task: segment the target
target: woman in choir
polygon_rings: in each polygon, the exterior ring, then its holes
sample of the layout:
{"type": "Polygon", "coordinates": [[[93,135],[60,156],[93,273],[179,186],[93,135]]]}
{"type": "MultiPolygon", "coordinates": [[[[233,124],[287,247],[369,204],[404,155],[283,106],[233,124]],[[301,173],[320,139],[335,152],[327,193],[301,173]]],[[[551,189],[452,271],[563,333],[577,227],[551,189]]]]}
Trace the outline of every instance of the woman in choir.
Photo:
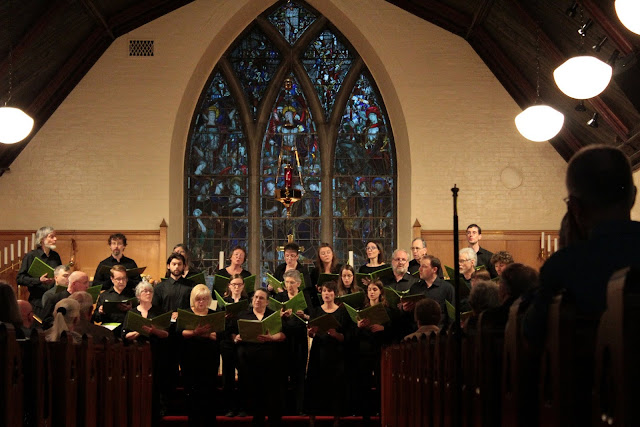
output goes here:
{"type": "Polygon", "coordinates": [[[242,267],[246,259],[246,253],[245,249],[239,246],[235,246],[232,250],[230,258],[230,265],[223,269],[218,270],[216,273],[218,275],[229,278],[235,275],[241,275],[243,279],[252,275],[249,271],[246,270],[242,267]]]}
{"type": "MultiPolygon", "coordinates": [[[[376,412],[375,402],[380,402],[380,362],[382,346],[391,342],[391,329],[390,321],[383,324],[371,324],[368,318],[357,321],[356,339],[358,344],[357,357],[357,366],[356,391],[355,395],[359,401],[356,405],[362,412],[366,420],[376,412]],[[375,393],[371,388],[375,386],[375,393]]],[[[385,298],[383,283],[379,280],[374,280],[367,287],[364,308],[380,304],[383,305],[390,319],[392,314],[385,298]]]]}
{"type": "Polygon", "coordinates": [[[339,264],[332,247],[329,243],[322,243],[319,248],[317,254],[317,258],[314,264],[314,268],[310,272],[311,283],[315,286],[317,285],[319,275],[323,273],[332,274],[337,274],[340,270],[342,264],[339,264]]]}
{"type": "Polygon", "coordinates": [[[354,293],[362,291],[358,285],[355,279],[355,272],[352,266],[348,264],[344,264],[341,268],[338,273],[339,274],[338,283],[338,296],[341,296],[354,293]]]}
{"type": "Polygon", "coordinates": [[[387,267],[384,262],[384,258],[383,249],[382,245],[378,242],[372,241],[368,241],[365,248],[368,261],[367,263],[359,268],[359,272],[369,274],[381,269],[387,267]]]}
{"type": "Polygon", "coordinates": [[[344,413],[343,394],[345,387],[344,344],[346,334],[351,322],[349,315],[344,307],[336,304],[335,299],[338,287],[336,282],[329,281],[320,286],[323,304],[319,307],[311,309],[311,318],[316,318],[326,314],[332,315],[340,326],[321,333],[316,326],[310,327],[307,334],[313,339],[310,351],[307,375],[306,393],[305,394],[307,410],[310,415],[310,425],[315,425],[315,415],[329,414],[334,416],[334,426],[339,424],[339,418],[344,413]]]}
{"type": "MultiPolygon", "coordinates": [[[[287,357],[290,361],[286,362],[287,374],[291,381],[292,389],[295,393],[295,413],[299,415],[303,414],[304,408],[304,395],[305,385],[304,383],[308,350],[307,330],[305,322],[311,317],[308,315],[309,309],[313,305],[307,293],[303,293],[308,308],[304,311],[299,309],[295,314],[291,309],[281,311],[283,326],[283,331],[287,338],[285,344],[285,349],[287,357]]],[[[301,282],[301,275],[299,271],[295,270],[290,270],[285,272],[283,276],[286,289],[286,292],[280,293],[276,295],[275,299],[284,303],[298,295],[301,282]]]]}
{"type": "MultiPolygon", "coordinates": [[[[193,268],[192,260],[192,256],[190,251],[187,246],[183,243],[178,243],[180,244],[175,245],[172,252],[180,254],[184,257],[186,262],[184,272],[182,276],[186,278],[194,276],[202,272],[194,267],[193,268]]],[[[166,277],[170,277],[169,271],[167,271],[166,277]]]]}
{"type": "MultiPolygon", "coordinates": [[[[123,328],[123,332],[124,338],[128,341],[150,342],[151,346],[152,356],[153,387],[152,406],[154,425],[158,424],[165,410],[166,402],[171,391],[171,382],[167,380],[172,377],[164,368],[169,365],[165,363],[166,357],[170,350],[168,337],[169,331],[158,328],[152,325],[151,327],[145,326],[144,328],[149,335],[148,338],[135,331],[131,331],[123,328]]],[[[139,302],[137,306],[129,311],[148,319],[152,319],[163,314],[163,310],[159,307],[152,305],[154,288],[149,282],[143,281],[135,287],[135,295],[139,302]]]]}
{"type": "MultiPolygon", "coordinates": [[[[235,387],[235,379],[238,362],[237,357],[237,349],[233,341],[232,336],[233,326],[237,319],[229,313],[226,315],[226,324],[225,331],[221,333],[219,337],[222,360],[223,394],[226,401],[227,412],[224,416],[233,417],[237,414],[240,416],[246,416],[239,394],[244,394],[244,392],[236,394],[235,387]]],[[[226,291],[223,298],[226,303],[236,303],[242,300],[246,300],[248,296],[245,290],[243,276],[240,274],[233,274],[230,280],[226,291]]]]}
{"type": "MultiPolygon", "coordinates": [[[[216,331],[211,331],[209,325],[203,325],[191,330],[184,329],[179,331],[183,339],[181,367],[186,387],[189,417],[189,425],[204,426],[215,425],[215,409],[218,371],[220,355],[220,349],[218,344],[216,331]]],[[[212,300],[211,293],[206,285],[198,284],[192,290],[190,296],[191,312],[199,316],[205,316],[215,312],[208,308],[212,300]]]]}
{"type": "MultiPolygon", "coordinates": [[[[264,425],[265,416],[268,415],[270,425],[281,425],[282,403],[284,399],[284,387],[286,380],[280,367],[279,358],[280,349],[278,345],[286,339],[286,335],[282,331],[275,334],[268,333],[257,337],[260,343],[244,342],[236,327],[232,337],[238,348],[239,369],[240,373],[239,379],[244,383],[240,388],[248,392],[250,408],[253,416],[253,425],[264,425]]],[[[265,289],[261,287],[254,292],[250,308],[239,314],[238,319],[255,320],[261,321],[275,312],[268,308],[269,292],[265,289]]]]}
{"type": "Polygon", "coordinates": [[[80,343],[83,339],[78,333],[74,332],[75,327],[78,323],[80,319],[80,306],[78,302],[70,298],[64,298],[56,304],[53,312],[54,314],[54,319],[52,327],[46,331],[45,339],[50,342],[57,342],[63,332],[67,332],[70,336],[74,343],[80,343]]]}
{"type": "Polygon", "coordinates": [[[28,300],[32,305],[34,313],[40,318],[44,318],[42,299],[44,293],[54,285],[54,278],[49,278],[44,274],[40,277],[31,277],[28,272],[35,258],[38,258],[46,264],[55,269],[58,266],[62,264],[60,256],[55,250],[57,238],[55,230],[51,227],[44,226],[37,230],[35,238],[36,248],[24,256],[22,263],[17,275],[16,280],[18,285],[26,286],[29,292],[29,296],[28,300]]]}

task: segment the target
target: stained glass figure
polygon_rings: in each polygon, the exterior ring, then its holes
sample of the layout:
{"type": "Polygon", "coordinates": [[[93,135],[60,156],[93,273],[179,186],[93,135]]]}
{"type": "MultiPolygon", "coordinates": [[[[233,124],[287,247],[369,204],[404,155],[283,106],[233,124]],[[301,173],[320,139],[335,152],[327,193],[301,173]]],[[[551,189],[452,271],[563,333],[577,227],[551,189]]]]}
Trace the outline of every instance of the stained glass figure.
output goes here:
{"type": "Polygon", "coordinates": [[[284,3],[271,14],[268,18],[269,22],[274,25],[286,40],[293,46],[295,43],[304,32],[316,19],[315,15],[296,2],[290,0],[284,3]]]}
{"type": "Polygon", "coordinates": [[[394,217],[395,217],[394,158],[393,140],[387,124],[388,120],[382,109],[381,98],[367,76],[362,73],[353,89],[341,120],[335,154],[335,173],[333,181],[334,203],[333,225],[334,243],[338,254],[350,250],[354,250],[354,262],[364,264],[367,260],[364,250],[366,241],[374,240],[382,243],[387,254],[392,249],[395,241],[394,217]]]}
{"type": "Polygon", "coordinates": [[[330,115],[336,96],[347,73],[353,61],[353,56],[349,50],[338,39],[338,37],[329,30],[324,30],[309,46],[303,55],[302,62],[310,78],[316,89],[320,102],[323,107],[326,118],[330,115]]]}
{"type": "Polygon", "coordinates": [[[212,256],[222,250],[228,250],[246,237],[246,228],[248,213],[248,158],[244,133],[239,119],[236,105],[220,72],[216,72],[197,109],[194,127],[192,131],[187,168],[187,241],[198,267],[211,272],[217,265],[217,258],[212,256]]]}
{"type": "Polygon", "coordinates": [[[254,27],[236,46],[229,57],[231,64],[241,83],[254,119],[256,118],[259,104],[269,83],[275,72],[280,62],[281,55],[271,42],[266,37],[258,27],[254,27]]]}
{"type": "MultiPolygon", "coordinates": [[[[320,212],[320,159],[316,127],[304,96],[295,77],[290,75],[290,81],[282,86],[276,100],[268,123],[263,142],[262,159],[262,184],[261,188],[262,202],[262,265],[269,265],[268,271],[273,271],[281,255],[276,249],[286,241],[288,234],[293,233],[297,243],[309,249],[316,247],[319,235],[312,232],[318,228],[320,212]],[[302,199],[291,207],[291,219],[285,221],[286,211],[282,205],[274,199],[275,190],[284,188],[283,170],[285,163],[297,168],[298,158],[300,163],[303,185],[294,178],[293,187],[304,192],[302,199]]],[[[294,177],[299,175],[297,169],[294,177]]]]}

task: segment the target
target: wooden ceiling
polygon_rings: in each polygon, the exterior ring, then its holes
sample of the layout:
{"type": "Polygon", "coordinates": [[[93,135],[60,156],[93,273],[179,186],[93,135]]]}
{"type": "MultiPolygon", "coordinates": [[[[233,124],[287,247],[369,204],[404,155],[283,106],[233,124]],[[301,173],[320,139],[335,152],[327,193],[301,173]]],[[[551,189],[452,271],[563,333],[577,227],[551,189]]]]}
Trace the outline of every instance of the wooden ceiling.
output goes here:
{"type": "MultiPolygon", "coordinates": [[[[565,114],[565,124],[561,133],[549,142],[565,160],[582,146],[593,143],[602,143],[619,147],[626,152],[636,170],[640,168],[640,65],[637,60],[640,46],[640,37],[624,28],[617,19],[612,0],[582,0],[583,18],[578,7],[573,17],[566,12],[573,4],[573,0],[386,0],[393,4],[465,39],[478,54],[517,103],[524,109],[536,102],[536,38],[540,39],[540,94],[543,101],[565,114]],[[553,82],[552,71],[568,58],[577,54],[582,44],[586,50],[607,61],[617,49],[619,53],[614,65],[614,77],[608,88],[599,96],[585,101],[586,111],[576,111],[577,101],[562,94],[553,82]],[[589,18],[593,23],[582,40],[577,31],[589,18]],[[593,128],[586,124],[595,111],[599,114],[599,128],[593,128]],[[593,50],[603,36],[608,38],[598,53],[593,50]]],[[[36,120],[34,130],[26,140],[12,145],[0,144],[0,175],[5,171],[82,78],[116,38],[194,0],[5,0],[0,2],[0,102],[3,106],[9,91],[8,74],[11,67],[12,83],[10,105],[22,108],[36,120]],[[12,67],[9,60],[10,41],[12,48],[12,67]]]]}

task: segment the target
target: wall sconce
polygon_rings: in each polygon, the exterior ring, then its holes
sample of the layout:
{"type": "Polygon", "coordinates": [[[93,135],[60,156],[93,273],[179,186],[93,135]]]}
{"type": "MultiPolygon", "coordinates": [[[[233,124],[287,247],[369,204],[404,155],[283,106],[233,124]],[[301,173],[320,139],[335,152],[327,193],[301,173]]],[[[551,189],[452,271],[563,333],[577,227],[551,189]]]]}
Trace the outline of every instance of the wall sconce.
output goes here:
{"type": "Polygon", "coordinates": [[[631,31],[637,34],[640,34],[640,3],[636,0],[615,0],[615,9],[619,19],[624,26],[631,31]]]}
{"type": "Polygon", "coordinates": [[[608,40],[608,37],[604,35],[596,45],[592,46],[592,49],[596,52],[600,52],[601,49],[608,40]]]}
{"type": "Polygon", "coordinates": [[[581,27],[578,31],[577,31],[580,36],[585,37],[586,37],[587,32],[593,24],[593,23],[592,19],[589,18],[581,27]]]}
{"type": "Polygon", "coordinates": [[[598,112],[594,113],[592,117],[587,123],[587,125],[593,128],[598,128],[599,124],[598,123],[599,114],[597,113],[598,112]]]}

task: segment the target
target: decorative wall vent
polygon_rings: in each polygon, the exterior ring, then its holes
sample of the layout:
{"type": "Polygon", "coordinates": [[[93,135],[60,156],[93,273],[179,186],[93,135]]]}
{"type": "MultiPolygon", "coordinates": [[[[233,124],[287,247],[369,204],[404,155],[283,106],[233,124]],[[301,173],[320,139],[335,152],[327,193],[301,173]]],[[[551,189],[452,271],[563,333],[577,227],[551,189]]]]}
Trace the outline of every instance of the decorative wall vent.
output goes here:
{"type": "Polygon", "coordinates": [[[129,57],[147,57],[154,56],[154,40],[129,40],[129,57]]]}

